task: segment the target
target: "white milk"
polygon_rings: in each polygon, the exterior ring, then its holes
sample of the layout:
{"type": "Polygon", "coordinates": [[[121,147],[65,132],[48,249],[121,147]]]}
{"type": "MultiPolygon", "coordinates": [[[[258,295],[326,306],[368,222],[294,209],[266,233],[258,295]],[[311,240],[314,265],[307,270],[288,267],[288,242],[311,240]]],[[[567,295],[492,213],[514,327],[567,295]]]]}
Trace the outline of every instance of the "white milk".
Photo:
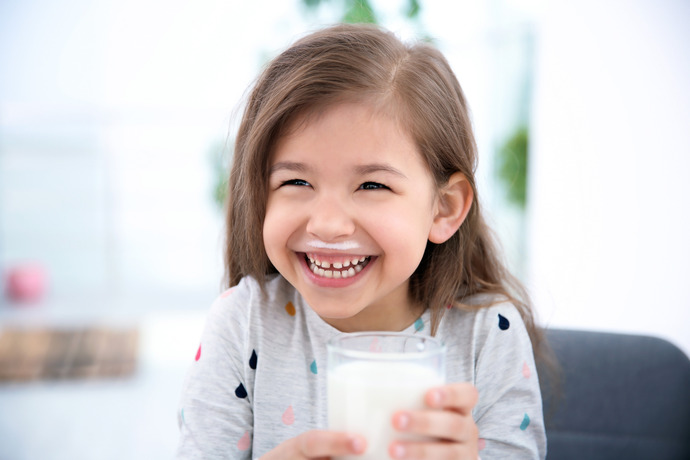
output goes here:
{"type": "Polygon", "coordinates": [[[398,362],[369,362],[363,361],[343,364],[328,372],[328,407],[329,429],[337,431],[346,431],[360,434],[366,437],[368,446],[366,453],[362,456],[348,456],[335,458],[335,460],[376,460],[389,459],[388,448],[393,439],[413,439],[409,436],[392,429],[392,416],[396,411],[404,409],[420,409],[425,407],[424,396],[427,390],[444,383],[444,378],[434,370],[414,363],[398,362]]]}

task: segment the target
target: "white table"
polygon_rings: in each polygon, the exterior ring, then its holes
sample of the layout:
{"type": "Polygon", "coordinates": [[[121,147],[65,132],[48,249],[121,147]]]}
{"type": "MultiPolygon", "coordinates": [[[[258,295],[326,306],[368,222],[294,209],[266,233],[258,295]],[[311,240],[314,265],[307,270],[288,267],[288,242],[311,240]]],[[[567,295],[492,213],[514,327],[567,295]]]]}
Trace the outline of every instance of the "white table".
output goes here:
{"type": "Polygon", "coordinates": [[[200,302],[189,303],[201,305],[198,310],[184,310],[179,307],[187,301],[176,302],[169,310],[164,302],[160,308],[141,310],[133,302],[111,301],[110,307],[120,310],[97,309],[96,313],[87,306],[94,303],[84,302],[84,308],[65,308],[56,302],[34,307],[16,307],[0,304],[0,324],[15,324],[50,323],[80,325],[96,322],[100,324],[117,322],[138,325],[140,333],[138,368],[133,376],[119,379],[52,381],[0,384],[0,460],[147,460],[172,458],[177,440],[177,404],[186,371],[193,362],[209,300],[205,298],[200,302]]]}

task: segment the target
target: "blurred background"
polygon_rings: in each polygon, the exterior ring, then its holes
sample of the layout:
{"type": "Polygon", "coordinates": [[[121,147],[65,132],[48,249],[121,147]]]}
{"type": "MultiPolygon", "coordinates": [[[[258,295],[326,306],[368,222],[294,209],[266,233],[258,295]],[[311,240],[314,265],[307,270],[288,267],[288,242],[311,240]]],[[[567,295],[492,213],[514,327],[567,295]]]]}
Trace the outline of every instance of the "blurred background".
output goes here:
{"type": "Polygon", "coordinates": [[[0,313],[0,460],[47,459],[160,459],[173,456],[177,435],[177,400],[187,367],[193,362],[206,311],[222,287],[222,187],[246,90],[264,64],[294,40],[321,26],[340,21],[375,21],[406,39],[429,39],[447,55],[469,100],[479,148],[478,188],[490,221],[502,241],[508,263],[530,289],[543,326],[646,334],[666,338],[690,355],[690,180],[690,3],[683,0],[463,0],[451,2],[424,0],[166,0],[1,0],[0,5],[0,271],[2,275],[0,313]]]}

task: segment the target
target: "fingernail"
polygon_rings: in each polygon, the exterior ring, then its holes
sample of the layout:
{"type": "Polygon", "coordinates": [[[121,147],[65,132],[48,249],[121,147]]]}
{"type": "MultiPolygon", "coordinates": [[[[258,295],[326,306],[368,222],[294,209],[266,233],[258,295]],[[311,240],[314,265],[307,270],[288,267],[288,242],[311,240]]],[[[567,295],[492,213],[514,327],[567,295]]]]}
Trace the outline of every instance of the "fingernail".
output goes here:
{"type": "Polygon", "coordinates": [[[398,458],[399,459],[404,458],[406,454],[406,450],[404,446],[399,444],[395,444],[391,450],[391,453],[394,458],[398,458]]]}
{"type": "Polygon", "coordinates": [[[351,437],[350,442],[351,448],[354,453],[363,453],[364,449],[364,442],[358,437],[351,437]]]}
{"type": "Polygon", "coordinates": [[[433,390],[430,395],[430,401],[431,405],[435,407],[440,406],[443,398],[442,392],[439,390],[433,390]]]}
{"type": "Polygon", "coordinates": [[[407,429],[410,423],[410,417],[409,415],[405,413],[400,413],[402,414],[398,414],[396,421],[397,428],[403,430],[407,429]]]}

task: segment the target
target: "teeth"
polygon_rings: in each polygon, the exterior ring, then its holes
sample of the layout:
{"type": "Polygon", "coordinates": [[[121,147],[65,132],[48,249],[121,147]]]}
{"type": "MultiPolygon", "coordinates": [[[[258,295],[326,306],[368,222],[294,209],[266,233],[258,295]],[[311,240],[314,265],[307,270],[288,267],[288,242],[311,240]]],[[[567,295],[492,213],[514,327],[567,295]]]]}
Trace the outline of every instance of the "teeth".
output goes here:
{"type": "Polygon", "coordinates": [[[309,268],[316,275],[327,278],[334,278],[338,279],[342,278],[346,278],[354,276],[362,270],[363,264],[369,257],[354,258],[340,262],[335,262],[331,263],[326,261],[320,261],[312,256],[307,256],[310,263],[309,268]]]}

